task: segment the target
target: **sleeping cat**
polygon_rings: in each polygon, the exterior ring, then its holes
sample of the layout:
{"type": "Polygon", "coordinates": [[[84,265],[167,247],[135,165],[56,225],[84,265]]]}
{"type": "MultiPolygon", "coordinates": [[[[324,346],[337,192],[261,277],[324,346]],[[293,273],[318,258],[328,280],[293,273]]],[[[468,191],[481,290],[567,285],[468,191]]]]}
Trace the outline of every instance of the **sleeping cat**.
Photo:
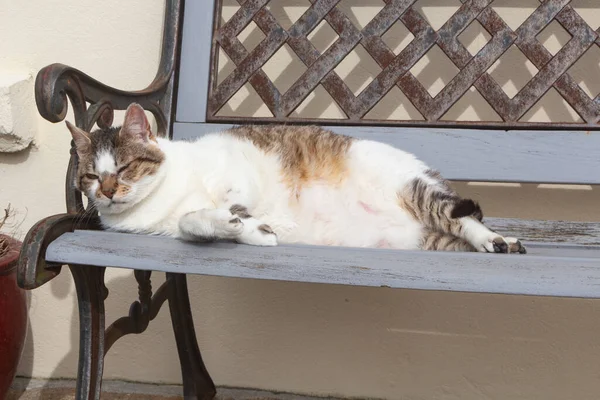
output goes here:
{"type": "Polygon", "coordinates": [[[315,126],[241,126],[203,137],[193,142],[171,141],[153,136],[143,109],[136,103],[127,109],[123,127],[87,133],[67,122],[79,158],[78,175],[75,184],[94,204],[106,229],[115,231],[162,235],[196,241],[225,239],[251,245],[274,246],[279,242],[358,247],[491,252],[496,253],[525,253],[525,249],[517,239],[503,237],[483,225],[481,209],[474,201],[460,198],[440,175],[410,154],[385,144],[343,136],[315,126]]]}

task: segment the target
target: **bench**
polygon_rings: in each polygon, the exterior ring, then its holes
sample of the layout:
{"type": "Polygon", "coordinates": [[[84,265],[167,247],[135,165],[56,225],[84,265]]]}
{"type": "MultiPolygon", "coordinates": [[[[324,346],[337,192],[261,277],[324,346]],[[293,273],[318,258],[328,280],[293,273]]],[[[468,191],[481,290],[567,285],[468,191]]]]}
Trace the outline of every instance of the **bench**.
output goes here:
{"type": "MultiPolygon", "coordinates": [[[[111,88],[68,66],[53,63],[40,71],[36,80],[36,103],[41,116],[54,123],[64,120],[70,100],[77,126],[89,131],[95,124],[105,128],[113,124],[113,112],[137,102],[155,116],[158,134],[181,141],[241,123],[316,123],[352,136],[383,141],[414,153],[451,180],[564,184],[600,184],[600,169],[599,98],[590,99],[567,70],[591,47],[600,44],[599,36],[571,7],[568,0],[545,0],[516,30],[508,27],[486,0],[465,2],[442,27],[435,31],[411,1],[383,0],[384,8],[361,29],[337,6],[340,0],[311,0],[308,9],[285,29],[269,9],[269,0],[238,0],[237,11],[222,23],[224,0],[189,1],[184,5],[182,0],[167,0],[161,58],[157,76],[145,90],[127,92],[111,88]],[[510,99],[486,70],[512,46],[516,46],[540,71],[510,99]],[[459,71],[433,98],[410,70],[434,46],[442,50],[459,71]],[[357,95],[333,69],[357,46],[362,46],[382,71],[357,95]],[[557,91],[581,117],[579,122],[553,123],[523,121],[523,117],[550,88],[557,91]],[[502,121],[464,122],[443,117],[473,86],[502,121]],[[262,70],[269,59],[284,45],[300,60],[305,69],[284,91],[262,70]],[[424,119],[420,120],[372,118],[369,113],[390,90],[400,90],[424,119]],[[331,119],[293,114],[316,88],[324,89],[347,118],[331,119]],[[268,110],[257,116],[232,116],[222,110],[236,93],[249,84],[268,110]],[[571,40],[553,55],[535,37],[554,20],[573,36],[571,40]],[[475,20],[489,32],[490,40],[474,54],[469,53],[459,36],[475,20]],[[399,20],[415,38],[396,54],[381,37],[399,20]],[[318,50],[307,37],[324,20],[338,37],[328,48],[318,50]],[[237,38],[252,23],[262,31],[263,40],[250,49],[237,38]],[[233,65],[228,76],[219,78],[219,52],[224,51],[233,65]]],[[[185,276],[189,274],[329,284],[487,293],[596,298],[600,297],[600,224],[591,222],[540,221],[494,218],[485,220],[492,228],[525,241],[527,256],[302,246],[262,248],[226,243],[195,244],[164,238],[101,231],[97,217],[86,211],[81,195],[72,185],[78,159],[72,146],[66,181],[66,213],[45,218],[32,227],[24,241],[17,278],[22,288],[33,290],[57,276],[68,265],[77,288],[80,322],[80,346],[76,399],[99,399],[104,356],[120,336],[143,332],[167,299],[181,364],[185,399],[212,399],[217,391],[202,359],[195,336],[185,276]],[[106,267],[133,269],[139,288],[139,300],[133,303],[128,314],[105,328],[104,302],[108,295],[103,279],[106,267]],[[153,293],[150,282],[152,271],[166,272],[167,281],[153,293]]]]}

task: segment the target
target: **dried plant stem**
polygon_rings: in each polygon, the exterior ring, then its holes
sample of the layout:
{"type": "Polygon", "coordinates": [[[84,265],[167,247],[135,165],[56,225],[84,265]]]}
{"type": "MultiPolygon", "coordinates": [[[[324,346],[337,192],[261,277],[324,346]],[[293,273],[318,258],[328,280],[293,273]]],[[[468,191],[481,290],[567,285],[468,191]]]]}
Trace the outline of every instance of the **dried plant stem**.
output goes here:
{"type": "MultiPolygon", "coordinates": [[[[8,253],[9,249],[8,240],[5,236],[0,236],[0,258],[4,256],[8,253]]],[[[12,212],[10,204],[4,210],[4,214],[2,218],[0,220],[0,232],[12,214],[12,212]]]]}

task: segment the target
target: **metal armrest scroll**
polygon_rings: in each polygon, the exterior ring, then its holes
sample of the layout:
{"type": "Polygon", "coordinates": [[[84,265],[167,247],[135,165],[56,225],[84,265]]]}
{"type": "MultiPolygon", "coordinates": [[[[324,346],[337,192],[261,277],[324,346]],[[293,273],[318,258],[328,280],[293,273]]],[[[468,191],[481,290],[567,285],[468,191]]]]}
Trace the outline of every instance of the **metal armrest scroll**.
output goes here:
{"type": "Polygon", "coordinates": [[[102,129],[111,126],[113,122],[113,109],[126,109],[131,103],[136,102],[146,109],[152,112],[156,119],[160,133],[165,134],[167,127],[167,117],[161,103],[169,87],[171,72],[167,74],[160,74],[146,89],[129,92],[113,88],[103,84],[77,69],[58,63],[47,66],[40,70],[36,78],[35,89],[36,104],[39,112],[44,118],[51,122],[60,122],[65,118],[68,108],[67,98],[71,100],[77,126],[89,131],[96,122],[102,129]],[[91,104],[88,109],[86,102],[91,104]]]}
{"type": "Polygon", "coordinates": [[[63,234],[78,229],[96,230],[101,228],[98,218],[94,216],[88,217],[81,214],[60,214],[54,216],[48,217],[35,224],[29,231],[24,240],[18,264],[17,278],[18,284],[21,288],[30,290],[41,286],[52,279],[60,273],[61,265],[46,262],[45,257],[46,250],[50,243],[63,234]]]}

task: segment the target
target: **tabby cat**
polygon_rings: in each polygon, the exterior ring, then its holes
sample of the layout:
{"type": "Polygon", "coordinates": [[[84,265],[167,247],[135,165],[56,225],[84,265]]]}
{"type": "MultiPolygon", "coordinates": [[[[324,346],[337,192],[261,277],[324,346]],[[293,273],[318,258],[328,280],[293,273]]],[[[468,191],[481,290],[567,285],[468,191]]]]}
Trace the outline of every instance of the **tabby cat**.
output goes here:
{"type": "Polygon", "coordinates": [[[242,126],[204,136],[193,142],[175,141],[154,137],[141,105],[132,104],[127,110],[122,127],[88,133],[66,122],[75,142],[79,163],[75,185],[94,203],[106,230],[170,236],[195,241],[225,239],[251,245],[274,246],[279,242],[358,247],[491,252],[496,253],[525,253],[525,249],[516,238],[503,237],[483,225],[481,208],[474,201],[460,198],[442,177],[411,154],[382,143],[339,135],[315,126],[242,126]]]}

